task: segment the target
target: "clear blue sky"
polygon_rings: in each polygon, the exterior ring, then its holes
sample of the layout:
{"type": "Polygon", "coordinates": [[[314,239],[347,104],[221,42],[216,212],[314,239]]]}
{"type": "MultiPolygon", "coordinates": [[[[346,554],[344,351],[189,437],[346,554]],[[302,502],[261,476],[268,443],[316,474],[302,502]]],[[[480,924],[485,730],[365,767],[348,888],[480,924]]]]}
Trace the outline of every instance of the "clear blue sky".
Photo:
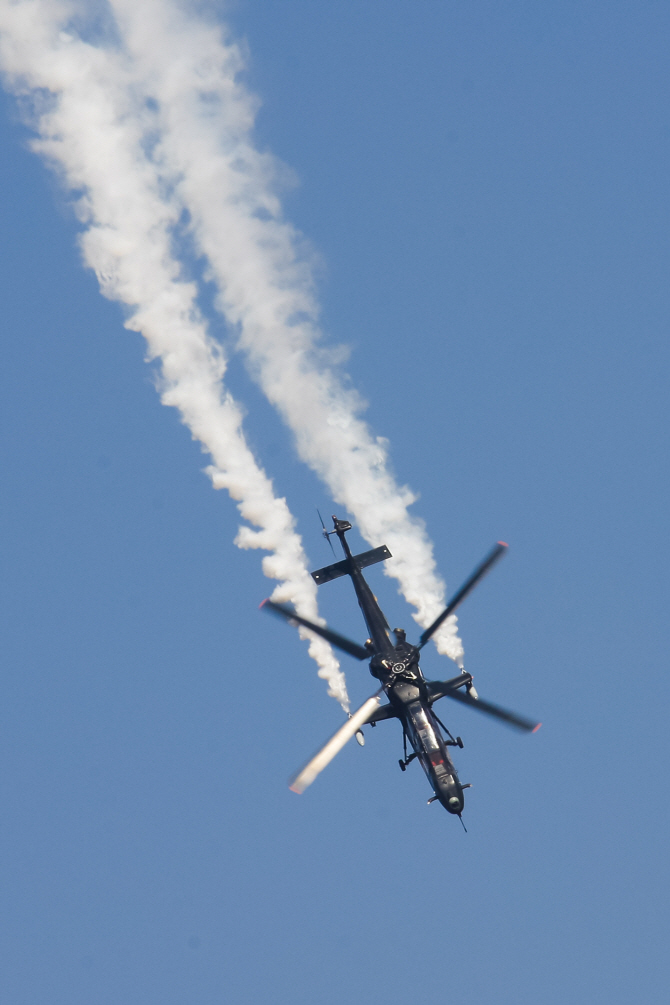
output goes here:
{"type": "MultiPolygon", "coordinates": [[[[0,553],[4,668],[0,680],[1,982],[10,1005],[243,1005],[356,1001],[523,1005],[666,1003],[668,982],[668,560],[669,76],[670,9],[658,2],[455,3],[450,0],[239,0],[228,13],[235,33],[249,41],[251,86],[263,98],[257,140],[291,165],[301,183],[286,197],[287,212],[322,254],[323,323],[333,341],[351,345],[349,373],[368,400],[371,426],[391,441],[395,472],[422,494],[414,510],[427,520],[443,575],[453,590],[498,537],[510,542],[510,555],[461,609],[467,665],[481,694],[545,721],[538,735],[523,738],[456,706],[438,710],[466,743],[457,763],[468,790],[467,834],[437,806],[417,765],[400,773],[401,736],[394,723],[381,723],[362,750],[352,743],[303,798],[289,793],[285,779],[342,720],[297,637],[256,608],[271,589],[256,555],[233,547],[238,513],[201,473],[204,458],[174,413],[159,404],[141,342],[79,264],[74,220],[55,182],[27,147],[10,98],[2,98],[0,182],[3,330],[0,553]]],[[[333,509],[317,480],[295,459],[289,437],[237,362],[230,381],[247,408],[248,436],[298,518],[314,568],[329,561],[313,508],[333,509]]],[[[319,598],[328,620],[357,639],[365,633],[347,584],[335,583],[319,598]]],[[[393,623],[414,626],[392,583],[374,569],[369,577],[393,623]]],[[[371,692],[366,669],[345,663],[355,700],[371,692]]],[[[431,649],[423,670],[436,678],[449,668],[431,649]]]]}

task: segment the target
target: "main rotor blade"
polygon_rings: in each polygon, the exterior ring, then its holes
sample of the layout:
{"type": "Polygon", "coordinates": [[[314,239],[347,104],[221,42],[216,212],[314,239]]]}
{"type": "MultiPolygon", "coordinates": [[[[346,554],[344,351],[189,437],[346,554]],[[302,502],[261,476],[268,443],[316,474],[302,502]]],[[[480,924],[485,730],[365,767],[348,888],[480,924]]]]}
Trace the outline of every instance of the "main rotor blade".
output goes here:
{"type": "Polygon", "coordinates": [[[291,608],[286,605],[276,603],[267,598],[259,607],[266,609],[287,621],[299,624],[325,639],[334,646],[342,650],[357,659],[361,660],[370,659],[371,655],[365,648],[328,628],[320,626],[300,616],[291,608]]]}
{"type": "Polygon", "coordinates": [[[345,745],[368,720],[379,707],[382,689],[380,689],[361,706],[337,731],[318,753],[294,776],[289,781],[289,788],[298,794],[302,794],[318,775],[334,758],[345,745]]]}
{"type": "Polygon", "coordinates": [[[495,546],[451,600],[445,609],[431,625],[420,636],[419,650],[425,645],[444,621],[462,602],[475,586],[490,570],[495,563],[506,553],[508,546],[505,542],[498,542],[495,546]]]}
{"type": "Polygon", "coordinates": [[[462,692],[458,690],[448,690],[444,696],[465,704],[472,708],[495,717],[513,727],[525,732],[535,732],[540,728],[541,724],[482,699],[473,699],[468,692],[462,692]]]}

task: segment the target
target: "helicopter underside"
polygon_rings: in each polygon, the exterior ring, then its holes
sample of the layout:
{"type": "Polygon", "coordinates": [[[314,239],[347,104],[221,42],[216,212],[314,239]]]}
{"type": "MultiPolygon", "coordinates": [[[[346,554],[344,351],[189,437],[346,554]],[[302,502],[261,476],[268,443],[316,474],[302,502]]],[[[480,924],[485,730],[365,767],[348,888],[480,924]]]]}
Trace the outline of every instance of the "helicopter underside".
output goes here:
{"type": "Polygon", "coordinates": [[[434,791],[434,797],[452,814],[461,815],[464,805],[463,790],[435,716],[426,700],[422,697],[420,688],[416,684],[401,682],[394,685],[389,693],[389,697],[399,713],[405,733],[434,791]]]}

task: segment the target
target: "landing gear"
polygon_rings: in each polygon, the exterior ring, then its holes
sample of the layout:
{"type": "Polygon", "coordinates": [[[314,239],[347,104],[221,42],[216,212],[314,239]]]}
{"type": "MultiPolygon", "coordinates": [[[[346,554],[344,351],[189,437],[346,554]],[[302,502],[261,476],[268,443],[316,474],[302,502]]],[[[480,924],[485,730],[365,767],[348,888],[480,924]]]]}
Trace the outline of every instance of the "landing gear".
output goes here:
{"type": "Polygon", "coordinates": [[[441,720],[435,715],[436,720],[449,737],[449,740],[445,740],[445,745],[457,746],[462,749],[464,745],[462,739],[459,737],[454,738],[453,736],[441,720]]]}
{"type": "Polygon", "coordinates": [[[417,757],[417,753],[415,752],[408,756],[407,749],[407,736],[403,727],[403,738],[404,760],[400,759],[398,763],[400,767],[403,772],[405,771],[407,766],[411,761],[417,757]]]}

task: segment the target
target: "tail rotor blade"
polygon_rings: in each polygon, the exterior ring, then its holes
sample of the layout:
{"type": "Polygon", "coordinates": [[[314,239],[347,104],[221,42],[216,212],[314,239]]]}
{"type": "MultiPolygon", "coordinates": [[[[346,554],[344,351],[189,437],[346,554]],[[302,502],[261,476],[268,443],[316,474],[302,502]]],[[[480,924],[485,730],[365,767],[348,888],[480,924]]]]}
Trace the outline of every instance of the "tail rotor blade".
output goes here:
{"type": "Polygon", "coordinates": [[[369,719],[378,708],[380,703],[381,688],[361,706],[337,731],[313,758],[294,776],[289,780],[289,786],[292,791],[301,794],[307,789],[321,772],[369,719]]]}
{"type": "Polygon", "coordinates": [[[431,625],[424,631],[420,637],[419,649],[423,648],[447,617],[452,614],[477,584],[490,570],[497,561],[506,553],[508,546],[505,542],[498,542],[496,545],[454,596],[445,609],[431,625]]]}
{"type": "Polygon", "coordinates": [[[322,527],[322,532],[324,537],[330,546],[334,556],[335,556],[335,550],[333,546],[332,542],[330,538],[330,534],[327,530],[320,511],[317,506],[317,511],[322,527]]]}
{"type": "Polygon", "coordinates": [[[291,608],[286,605],[276,603],[267,598],[259,607],[277,615],[290,623],[295,623],[308,629],[323,638],[331,644],[359,660],[369,659],[371,655],[365,648],[328,628],[320,626],[300,616],[291,608]]]}
{"type": "Polygon", "coordinates": [[[541,724],[497,705],[479,698],[475,699],[467,692],[462,692],[454,689],[446,692],[445,696],[492,716],[523,732],[535,732],[540,728],[541,724]]]}

